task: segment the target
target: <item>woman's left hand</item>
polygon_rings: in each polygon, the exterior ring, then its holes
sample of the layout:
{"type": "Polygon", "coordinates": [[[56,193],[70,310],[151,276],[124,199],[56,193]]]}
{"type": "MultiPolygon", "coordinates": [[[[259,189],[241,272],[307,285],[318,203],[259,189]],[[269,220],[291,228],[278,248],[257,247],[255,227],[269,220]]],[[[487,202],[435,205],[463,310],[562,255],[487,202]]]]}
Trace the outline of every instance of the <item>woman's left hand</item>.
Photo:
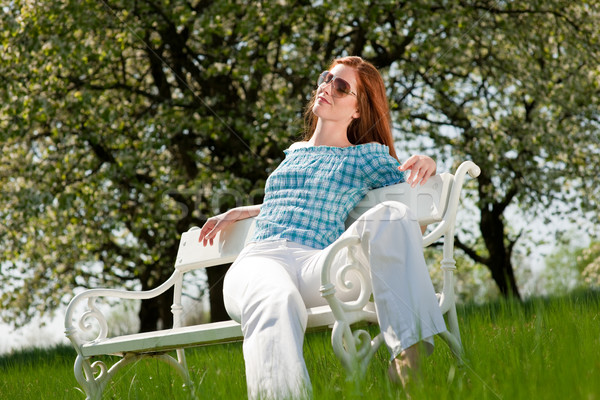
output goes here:
{"type": "Polygon", "coordinates": [[[423,155],[413,155],[398,168],[401,171],[412,170],[409,176],[406,180],[413,188],[420,182],[421,185],[425,184],[430,177],[436,173],[436,162],[430,157],[423,155]]]}

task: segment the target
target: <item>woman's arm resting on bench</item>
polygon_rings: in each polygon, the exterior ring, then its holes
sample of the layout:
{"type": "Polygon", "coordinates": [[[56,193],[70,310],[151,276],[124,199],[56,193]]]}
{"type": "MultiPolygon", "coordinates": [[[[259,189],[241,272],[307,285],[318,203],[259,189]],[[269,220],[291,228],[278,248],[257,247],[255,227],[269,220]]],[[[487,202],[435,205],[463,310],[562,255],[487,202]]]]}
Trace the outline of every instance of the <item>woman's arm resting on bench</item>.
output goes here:
{"type": "Polygon", "coordinates": [[[239,220],[253,217],[258,215],[260,211],[260,205],[253,205],[251,206],[236,207],[222,214],[209,218],[204,225],[201,230],[199,238],[199,241],[202,241],[205,247],[208,243],[213,244],[213,241],[218,232],[224,229],[231,224],[239,220]]]}

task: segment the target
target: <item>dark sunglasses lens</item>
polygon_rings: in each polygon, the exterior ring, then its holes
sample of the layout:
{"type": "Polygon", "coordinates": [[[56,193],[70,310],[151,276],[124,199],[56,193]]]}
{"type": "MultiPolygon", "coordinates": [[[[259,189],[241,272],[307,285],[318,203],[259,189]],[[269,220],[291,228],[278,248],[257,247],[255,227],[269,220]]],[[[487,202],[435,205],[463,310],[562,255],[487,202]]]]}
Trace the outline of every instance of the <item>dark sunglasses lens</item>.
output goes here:
{"type": "Polygon", "coordinates": [[[350,90],[350,86],[349,83],[344,80],[340,78],[336,78],[334,81],[333,85],[338,95],[342,94],[345,95],[349,94],[350,90]]]}

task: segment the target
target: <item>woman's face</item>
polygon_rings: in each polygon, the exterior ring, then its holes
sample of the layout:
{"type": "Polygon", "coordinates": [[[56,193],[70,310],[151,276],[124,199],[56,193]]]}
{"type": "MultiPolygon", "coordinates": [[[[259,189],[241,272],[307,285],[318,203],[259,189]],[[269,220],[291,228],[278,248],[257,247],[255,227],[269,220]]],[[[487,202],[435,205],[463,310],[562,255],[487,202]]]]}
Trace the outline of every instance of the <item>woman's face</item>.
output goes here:
{"type": "MultiPolygon", "coordinates": [[[[328,83],[324,82],[317,88],[316,99],[313,108],[313,113],[318,117],[324,121],[328,121],[344,123],[347,125],[355,118],[359,118],[357,95],[357,74],[354,68],[341,64],[337,64],[329,71],[335,78],[327,77],[330,79],[328,83]],[[336,79],[341,79],[349,84],[351,93],[346,94],[334,89],[339,82],[335,82],[336,79]]],[[[342,87],[345,86],[342,81],[342,87]]]]}

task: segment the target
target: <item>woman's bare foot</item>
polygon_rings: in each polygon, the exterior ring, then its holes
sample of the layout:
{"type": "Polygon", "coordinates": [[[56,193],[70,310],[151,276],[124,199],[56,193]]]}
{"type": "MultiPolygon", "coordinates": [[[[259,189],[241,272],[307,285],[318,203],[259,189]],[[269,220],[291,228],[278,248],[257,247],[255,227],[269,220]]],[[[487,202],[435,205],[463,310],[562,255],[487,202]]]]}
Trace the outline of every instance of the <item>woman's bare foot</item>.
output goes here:
{"type": "Polygon", "coordinates": [[[399,356],[391,362],[388,370],[388,374],[391,381],[396,384],[401,384],[405,389],[411,381],[413,381],[420,367],[420,354],[418,344],[416,344],[401,352],[399,356]]]}

